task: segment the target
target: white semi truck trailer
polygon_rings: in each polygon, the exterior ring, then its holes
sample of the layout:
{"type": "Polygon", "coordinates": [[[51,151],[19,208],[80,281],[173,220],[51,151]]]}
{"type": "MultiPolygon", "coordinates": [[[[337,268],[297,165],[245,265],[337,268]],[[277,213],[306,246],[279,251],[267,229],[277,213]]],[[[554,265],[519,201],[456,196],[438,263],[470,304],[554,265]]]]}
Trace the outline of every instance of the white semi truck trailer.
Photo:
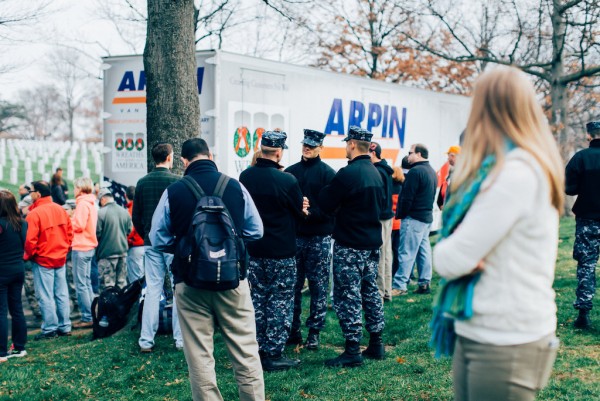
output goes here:
{"type": "MultiPolygon", "coordinates": [[[[211,148],[220,171],[236,178],[249,164],[260,143],[263,131],[279,128],[287,133],[289,150],[284,153],[282,164],[287,166],[300,160],[303,129],[308,128],[327,133],[322,158],[336,170],[346,164],[344,136],[351,125],[358,125],[373,132],[373,139],[382,145],[384,157],[392,164],[398,165],[413,143],[423,143],[429,147],[431,165],[437,170],[445,161],[445,152],[449,146],[457,144],[459,136],[465,126],[469,110],[469,99],[461,96],[438,93],[344,74],[322,71],[314,68],[298,66],[220,51],[196,52],[198,85],[201,116],[201,137],[206,140],[211,148]]],[[[104,176],[125,185],[135,185],[138,179],[146,174],[146,82],[141,55],[104,58],[104,145],[111,150],[104,155],[104,176]]]]}

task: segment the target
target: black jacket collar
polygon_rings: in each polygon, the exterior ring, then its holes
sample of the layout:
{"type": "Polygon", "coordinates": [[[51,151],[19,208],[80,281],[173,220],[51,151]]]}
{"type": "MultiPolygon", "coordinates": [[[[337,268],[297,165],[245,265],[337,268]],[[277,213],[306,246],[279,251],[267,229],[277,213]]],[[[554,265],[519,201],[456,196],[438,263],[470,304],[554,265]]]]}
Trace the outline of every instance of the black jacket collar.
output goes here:
{"type": "Polygon", "coordinates": [[[218,170],[216,164],[212,160],[206,159],[202,159],[192,162],[186,169],[184,175],[201,173],[212,172],[217,172],[218,170]]]}
{"type": "Polygon", "coordinates": [[[305,159],[303,156],[301,159],[301,163],[306,166],[311,166],[320,162],[321,160],[320,156],[317,156],[317,157],[310,159],[305,159]]]}
{"type": "Polygon", "coordinates": [[[261,158],[257,158],[257,161],[255,166],[261,168],[273,168],[280,169],[282,166],[278,163],[269,159],[261,158]]]}

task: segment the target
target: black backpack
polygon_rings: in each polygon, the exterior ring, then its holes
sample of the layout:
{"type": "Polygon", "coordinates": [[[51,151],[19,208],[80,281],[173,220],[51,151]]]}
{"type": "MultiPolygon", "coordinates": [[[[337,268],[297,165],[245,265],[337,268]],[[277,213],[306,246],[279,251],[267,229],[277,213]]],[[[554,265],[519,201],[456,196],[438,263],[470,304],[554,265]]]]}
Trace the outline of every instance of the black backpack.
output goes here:
{"type": "Polygon", "coordinates": [[[244,279],[247,263],[247,255],[245,245],[242,239],[238,234],[232,218],[222,199],[224,191],[230,179],[227,175],[221,174],[212,195],[206,195],[197,182],[191,176],[185,176],[182,180],[194,195],[197,201],[195,211],[187,234],[181,238],[177,245],[175,255],[178,259],[177,270],[186,284],[194,288],[215,291],[222,291],[238,288],[240,278],[244,279]]]}
{"type": "Polygon", "coordinates": [[[91,307],[93,330],[92,340],[102,338],[109,337],[124,327],[127,323],[130,311],[132,307],[138,299],[142,288],[143,277],[122,289],[117,286],[112,287],[108,287],[97,297],[93,301],[91,307]]]}

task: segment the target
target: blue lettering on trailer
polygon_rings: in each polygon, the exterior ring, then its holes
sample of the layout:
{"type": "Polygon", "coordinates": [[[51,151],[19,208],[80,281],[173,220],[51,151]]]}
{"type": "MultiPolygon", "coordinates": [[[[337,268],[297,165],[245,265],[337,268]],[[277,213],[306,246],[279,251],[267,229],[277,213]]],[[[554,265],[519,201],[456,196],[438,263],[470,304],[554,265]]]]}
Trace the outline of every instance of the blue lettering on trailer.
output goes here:
{"type": "MultiPolygon", "coordinates": [[[[376,103],[369,103],[367,109],[361,101],[351,100],[348,114],[348,127],[353,125],[362,126],[366,116],[366,128],[372,132],[381,130],[381,138],[389,138],[398,137],[400,147],[403,148],[404,144],[406,121],[407,109],[402,107],[400,115],[398,107],[391,105],[380,105],[376,103]]],[[[346,135],[346,126],[344,123],[344,116],[342,99],[334,98],[332,104],[324,132],[330,134],[346,135]]]]}
{"type": "MultiPolygon", "coordinates": [[[[131,91],[142,91],[146,90],[146,75],[144,70],[141,70],[139,76],[137,86],[133,71],[126,71],[123,75],[122,79],[117,90],[118,92],[131,91]]],[[[197,78],[198,94],[201,94],[202,90],[204,71],[204,67],[197,67],[197,78]]]]}

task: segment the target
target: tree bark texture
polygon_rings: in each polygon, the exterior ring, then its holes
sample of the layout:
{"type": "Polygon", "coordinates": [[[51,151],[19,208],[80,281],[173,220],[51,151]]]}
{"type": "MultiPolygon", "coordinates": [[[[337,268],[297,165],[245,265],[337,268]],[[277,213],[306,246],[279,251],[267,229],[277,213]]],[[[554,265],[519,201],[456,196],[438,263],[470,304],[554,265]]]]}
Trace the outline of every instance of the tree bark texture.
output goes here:
{"type": "Polygon", "coordinates": [[[175,153],[174,162],[174,172],[182,173],[183,167],[178,156],[184,141],[199,136],[199,118],[200,114],[197,84],[195,49],[195,16],[193,0],[148,0],[147,37],[143,57],[146,76],[147,94],[147,155],[149,172],[154,166],[150,150],[157,142],[167,142],[173,145],[175,153]]]}

